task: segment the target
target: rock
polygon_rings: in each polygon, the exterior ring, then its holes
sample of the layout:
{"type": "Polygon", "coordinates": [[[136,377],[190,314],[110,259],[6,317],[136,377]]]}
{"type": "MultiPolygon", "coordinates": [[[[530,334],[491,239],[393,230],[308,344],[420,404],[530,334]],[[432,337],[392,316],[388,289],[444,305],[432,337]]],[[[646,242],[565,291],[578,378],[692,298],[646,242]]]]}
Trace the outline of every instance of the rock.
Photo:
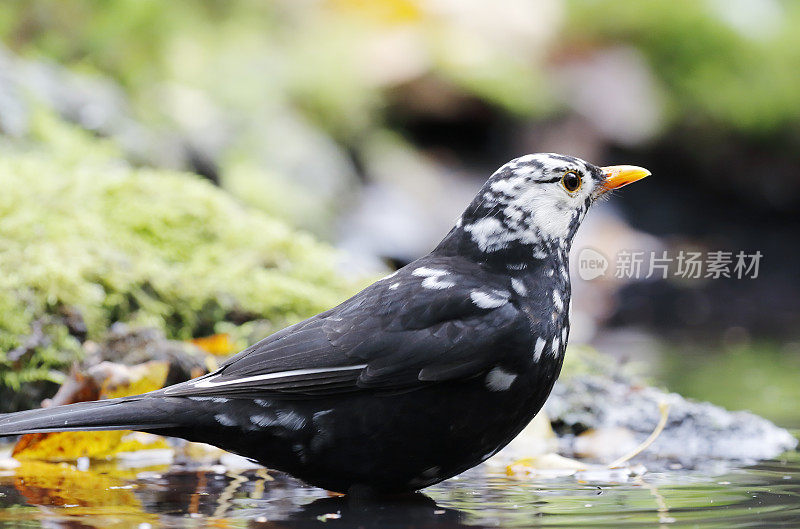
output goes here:
{"type": "Polygon", "coordinates": [[[638,445],[635,434],[630,429],[619,427],[608,428],[594,429],[587,430],[574,438],[572,448],[575,455],[580,458],[604,461],[612,461],[634,451],[638,445]]]}
{"type": "Polygon", "coordinates": [[[624,145],[638,145],[654,138],[664,125],[662,96],[659,91],[658,83],[646,59],[633,47],[617,47],[571,57],[559,62],[555,72],[555,79],[560,88],[559,93],[567,105],[576,113],[584,117],[594,129],[599,131],[606,140],[624,145]]]}
{"type": "MultiPolygon", "coordinates": [[[[328,136],[321,132],[299,113],[286,106],[274,105],[261,105],[235,132],[236,137],[228,147],[227,158],[233,160],[223,166],[222,185],[242,201],[297,226],[325,236],[330,234],[334,213],[346,208],[360,183],[355,167],[347,153],[328,136]]],[[[204,130],[214,126],[210,124],[204,130]]]]}
{"type": "Polygon", "coordinates": [[[418,153],[407,143],[388,133],[374,135],[363,147],[363,164],[369,181],[363,190],[357,204],[341,220],[337,245],[365,261],[372,260],[375,269],[382,258],[401,264],[405,264],[429,252],[447,232],[472,198],[486,176],[466,178],[457,171],[418,153]]]}
{"type": "Polygon", "coordinates": [[[16,58],[4,49],[0,47],[0,131],[4,134],[14,137],[23,137],[29,130],[29,108],[18,85],[15,73],[16,58]]]}
{"type": "MultiPolygon", "coordinates": [[[[687,468],[704,467],[722,461],[751,464],[759,460],[772,458],[797,446],[797,441],[789,432],[754,414],[744,411],[731,412],[709,403],[693,401],[657,388],[644,386],[632,376],[622,374],[622,369],[608,358],[607,367],[598,373],[567,373],[556,385],[545,407],[560,438],[561,454],[572,455],[586,451],[585,443],[576,435],[589,429],[604,430],[621,428],[632,432],[638,442],[643,441],[654,429],[660,418],[659,402],[669,402],[669,416],[665,429],[650,447],[634,459],[652,469],[668,468],[671,463],[687,468]]],[[[606,456],[604,462],[608,463],[613,458],[606,456]]]]}
{"type": "Polygon", "coordinates": [[[197,347],[189,343],[177,340],[168,340],[161,329],[146,327],[137,328],[117,321],[111,327],[107,337],[103,342],[86,349],[91,353],[84,363],[93,366],[103,361],[112,362],[131,366],[150,361],[166,361],[170,367],[165,385],[175,384],[203,374],[209,370],[206,360],[206,354],[197,347]]]}
{"type": "Polygon", "coordinates": [[[145,126],[134,118],[126,95],[119,85],[110,79],[76,73],[60,65],[43,61],[21,59],[0,46],[0,131],[12,137],[25,137],[32,133],[35,110],[43,108],[74,124],[99,135],[113,138],[126,154],[127,158],[138,163],[178,169],[193,168],[193,152],[188,138],[182,138],[179,133],[166,133],[145,126]]]}

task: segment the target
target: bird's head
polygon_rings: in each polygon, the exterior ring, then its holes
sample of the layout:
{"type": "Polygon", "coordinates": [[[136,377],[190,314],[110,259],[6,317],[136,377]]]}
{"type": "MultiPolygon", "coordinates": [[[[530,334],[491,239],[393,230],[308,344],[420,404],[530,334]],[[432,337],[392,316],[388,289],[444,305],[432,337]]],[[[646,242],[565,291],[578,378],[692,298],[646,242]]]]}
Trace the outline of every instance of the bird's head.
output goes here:
{"type": "Polygon", "coordinates": [[[469,246],[483,254],[498,254],[512,252],[537,258],[543,258],[554,251],[564,253],[568,251],[575,233],[592,203],[607,192],[646,177],[650,174],[646,169],[633,166],[598,167],[578,158],[552,153],[540,153],[523,156],[507,163],[492,175],[458,221],[454,229],[443,244],[456,242],[462,252],[469,246]]]}

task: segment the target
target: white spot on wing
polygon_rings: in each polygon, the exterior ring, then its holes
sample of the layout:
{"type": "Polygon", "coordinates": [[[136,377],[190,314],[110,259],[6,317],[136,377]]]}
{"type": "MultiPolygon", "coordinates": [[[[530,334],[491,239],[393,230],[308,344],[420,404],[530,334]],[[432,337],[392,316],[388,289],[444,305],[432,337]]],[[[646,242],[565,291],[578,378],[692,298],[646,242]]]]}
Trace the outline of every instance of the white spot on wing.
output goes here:
{"type": "Polygon", "coordinates": [[[558,356],[559,353],[560,341],[558,337],[554,338],[551,351],[553,356],[558,356]]]}
{"type": "Polygon", "coordinates": [[[533,358],[535,362],[538,362],[543,352],[546,342],[543,338],[537,338],[534,349],[534,354],[533,358]]]}
{"type": "Polygon", "coordinates": [[[283,411],[278,411],[278,424],[288,429],[295,430],[299,430],[304,427],[306,422],[304,417],[294,412],[290,411],[287,412],[283,411]]]}
{"type": "Polygon", "coordinates": [[[479,291],[473,291],[470,293],[470,297],[473,303],[480,308],[487,309],[496,308],[506,304],[510,295],[508,292],[499,290],[492,290],[491,292],[479,291]]]}
{"type": "Polygon", "coordinates": [[[425,278],[421,284],[424,288],[433,289],[440,289],[449,288],[455,286],[455,282],[444,278],[450,273],[445,270],[422,267],[415,269],[412,273],[412,275],[425,278]]]}
{"type": "Polygon", "coordinates": [[[224,414],[215,414],[214,417],[216,421],[220,424],[224,426],[229,426],[227,427],[236,426],[237,422],[229,416],[224,414]]]}
{"type": "Polygon", "coordinates": [[[517,377],[517,374],[510,373],[499,367],[495,367],[486,375],[486,385],[489,390],[494,391],[504,391],[509,389],[517,377]]]}
{"type": "Polygon", "coordinates": [[[250,421],[257,426],[264,428],[275,426],[283,427],[292,430],[299,430],[303,428],[306,422],[304,417],[292,411],[283,411],[281,410],[274,414],[257,414],[250,417],[250,421]]]}
{"type": "Polygon", "coordinates": [[[396,282],[389,286],[389,290],[395,290],[400,286],[400,282],[396,282]]]}
{"type": "Polygon", "coordinates": [[[315,412],[312,417],[314,421],[318,420],[320,418],[333,412],[333,409],[327,409],[329,410],[318,411],[320,412],[315,412]]]}
{"type": "Polygon", "coordinates": [[[527,296],[527,289],[522,281],[516,278],[511,278],[511,285],[515,292],[521,296],[527,296]]]}
{"type": "Polygon", "coordinates": [[[447,274],[447,271],[439,269],[435,269],[426,267],[420,267],[413,270],[412,274],[413,276],[424,277],[436,276],[443,275],[447,274]]]}
{"type": "Polygon", "coordinates": [[[562,312],[564,308],[563,300],[562,299],[559,293],[559,292],[554,290],[552,295],[554,303],[558,312],[562,312]]]}
{"type": "Polygon", "coordinates": [[[250,417],[250,421],[254,424],[262,428],[270,426],[274,423],[274,419],[266,415],[261,414],[257,414],[250,417]]]}

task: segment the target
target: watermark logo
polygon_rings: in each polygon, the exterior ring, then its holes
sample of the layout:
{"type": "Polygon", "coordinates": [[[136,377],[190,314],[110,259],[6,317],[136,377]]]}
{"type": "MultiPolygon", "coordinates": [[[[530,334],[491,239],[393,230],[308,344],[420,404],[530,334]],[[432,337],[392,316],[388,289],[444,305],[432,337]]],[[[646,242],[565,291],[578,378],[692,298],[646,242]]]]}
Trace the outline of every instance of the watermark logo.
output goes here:
{"type": "Polygon", "coordinates": [[[586,247],[581,249],[578,255],[578,273],[581,279],[588,281],[592,280],[604,275],[609,265],[608,259],[601,253],[593,248],[586,247]]]}
{"type": "Polygon", "coordinates": [[[578,251],[578,273],[581,279],[588,281],[604,276],[630,280],[651,279],[718,279],[722,278],[735,279],[758,279],[763,254],[759,251],[748,253],[741,251],[713,251],[703,252],[682,250],[671,254],[667,251],[651,252],[628,250],[619,251],[615,256],[613,268],[605,256],[595,249],[587,247],[578,251]]]}

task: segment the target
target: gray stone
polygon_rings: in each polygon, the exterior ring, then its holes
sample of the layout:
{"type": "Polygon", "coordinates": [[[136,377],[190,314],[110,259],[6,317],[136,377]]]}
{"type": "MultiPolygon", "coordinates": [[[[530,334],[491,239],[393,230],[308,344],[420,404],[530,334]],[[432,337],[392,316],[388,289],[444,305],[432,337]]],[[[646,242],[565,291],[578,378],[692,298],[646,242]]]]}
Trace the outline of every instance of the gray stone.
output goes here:
{"type": "Polygon", "coordinates": [[[651,470],[677,464],[685,468],[702,468],[720,461],[750,464],[759,460],[773,458],[797,446],[797,440],[786,430],[761,417],[746,411],[731,412],[710,403],[692,401],[674,393],[668,393],[657,388],[644,386],[627,377],[592,374],[579,374],[567,377],[558,382],[545,408],[560,438],[561,454],[573,454],[575,434],[590,429],[624,428],[632,431],[639,441],[643,440],[655,429],[660,417],[659,402],[669,402],[669,417],[665,428],[656,441],[633,461],[644,463],[651,470]]]}

